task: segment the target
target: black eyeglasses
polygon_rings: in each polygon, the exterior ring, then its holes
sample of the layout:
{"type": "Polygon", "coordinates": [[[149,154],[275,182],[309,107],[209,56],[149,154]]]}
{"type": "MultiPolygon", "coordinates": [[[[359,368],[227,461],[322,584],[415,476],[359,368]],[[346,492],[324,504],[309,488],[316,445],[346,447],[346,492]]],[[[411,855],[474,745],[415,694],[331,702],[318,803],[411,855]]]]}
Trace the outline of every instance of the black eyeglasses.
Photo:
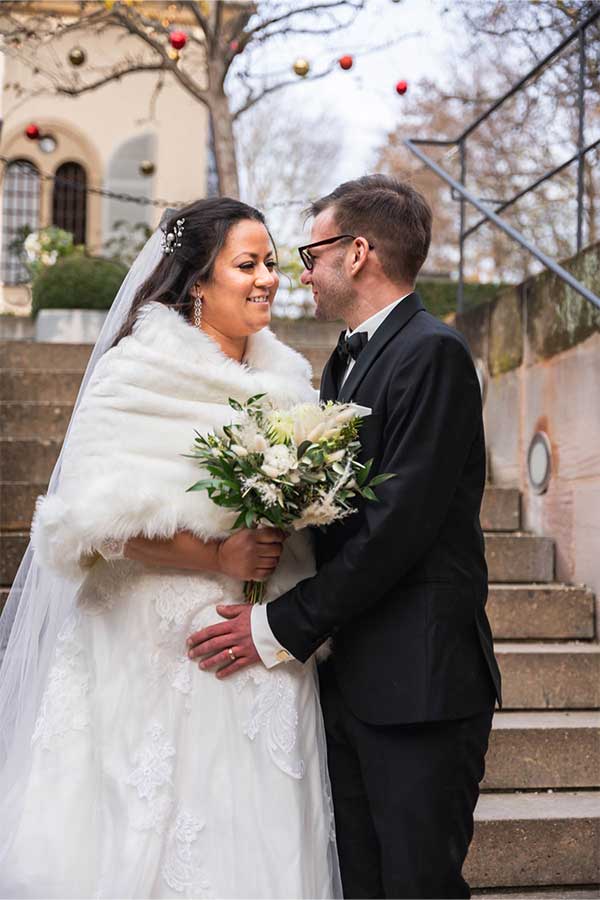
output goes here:
{"type": "MultiPolygon", "coordinates": [[[[314,258],[310,252],[310,250],[316,247],[332,244],[343,239],[356,239],[356,236],[349,234],[342,234],[330,238],[299,247],[298,251],[304,266],[308,271],[312,271],[314,266],[314,258]]],[[[369,249],[374,249],[373,245],[369,243],[369,249]]]]}

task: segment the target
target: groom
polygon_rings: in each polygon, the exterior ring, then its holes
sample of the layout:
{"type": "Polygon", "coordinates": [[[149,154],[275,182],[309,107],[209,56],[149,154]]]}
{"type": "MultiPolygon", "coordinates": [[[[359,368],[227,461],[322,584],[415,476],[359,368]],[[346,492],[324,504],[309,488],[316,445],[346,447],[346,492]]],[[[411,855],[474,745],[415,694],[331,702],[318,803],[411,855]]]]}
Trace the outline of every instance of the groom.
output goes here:
{"type": "Polygon", "coordinates": [[[479,385],[469,353],[462,336],[427,313],[413,287],[429,249],[432,213],[423,197],[410,186],[383,175],[373,175],[343,184],[310,207],[314,222],[310,244],[299,249],[305,266],[302,282],[312,287],[319,319],[343,319],[347,326],[324,371],[320,398],[356,403],[373,409],[361,426],[362,460],[374,459],[373,472],[394,472],[395,477],[376,488],[379,501],[360,505],[358,513],[316,534],[317,573],[265,607],[218,607],[226,622],[192,636],[193,655],[205,655],[204,668],[228,663],[232,646],[237,659],[218,673],[223,678],[259,658],[270,668],[293,657],[304,662],[326,638],[333,637],[333,654],[319,669],[343,885],[345,897],[450,898],[471,896],[461,871],[473,833],[473,820],[495,702],[500,699],[500,679],[486,613],[487,575],[479,513],[485,478],[485,451],[479,385]]]}

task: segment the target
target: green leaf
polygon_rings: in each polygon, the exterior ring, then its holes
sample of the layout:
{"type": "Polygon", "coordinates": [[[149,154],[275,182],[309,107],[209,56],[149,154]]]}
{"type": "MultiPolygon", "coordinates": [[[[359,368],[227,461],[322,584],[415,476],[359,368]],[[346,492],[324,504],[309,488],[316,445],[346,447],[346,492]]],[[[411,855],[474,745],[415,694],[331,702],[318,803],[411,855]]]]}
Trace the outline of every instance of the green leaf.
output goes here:
{"type": "Polygon", "coordinates": [[[383,473],[376,476],[369,481],[369,487],[373,487],[386,481],[392,478],[397,477],[396,473],[383,473]]]}
{"type": "Polygon", "coordinates": [[[362,496],[366,499],[373,501],[378,501],[377,497],[373,490],[368,487],[364,487],[361,491],[362,496]]]}
{"type": "Polygon", "coordinates": [[[244,520],[246,528],[252,528],[254,524],[256,519],[256,513],[252,510],[246,510],[244,520]]]}
{"type": "Polygon", "coordinates": [[[238,516],[232,527],[233,532],[234,531],[244,526],[245,522],[246,511],[242,510],[238,516]]]}
{"type": "Polygon", "coordinates": [[[185,490],[186,492],[199,491],[203,490],[207,490],[213,486],[213,482],[209,480],[202,480],[197,482],[193,485],[185,490]]]}
{"type": "Polygon", "coordinates": [[[241,412],[243,411],[243,408],[241,404],[236,400],[232,398],[229,398],[228,401],[229,405],[235,410],[241,412]]]}
{"type": "Polygon", "coordinates": [[[252,405],[256,403],[264,397],[267,396],[265,392],[254,395],[248,399],[246,405],[248,406],[252,405]]]}
{"type": "Polygon", "coordinates": [[[364,485],[368,478],[371,468],[373,464],[373,459],[370,459],[357,474],[357,481],[360,486],[364,485]]]}

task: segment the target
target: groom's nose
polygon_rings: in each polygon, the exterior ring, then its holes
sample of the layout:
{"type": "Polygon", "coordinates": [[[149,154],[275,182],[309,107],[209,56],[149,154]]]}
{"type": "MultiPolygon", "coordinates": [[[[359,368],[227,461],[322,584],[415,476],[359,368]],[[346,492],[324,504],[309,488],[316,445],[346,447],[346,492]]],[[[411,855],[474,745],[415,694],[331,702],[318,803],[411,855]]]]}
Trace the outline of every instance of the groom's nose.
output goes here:
{"type": "Polygon", "coordinates": [[[312,283],[312,272],[306,269],[305,268],[300,277],[300,282],[306,285],[312,283]]]}

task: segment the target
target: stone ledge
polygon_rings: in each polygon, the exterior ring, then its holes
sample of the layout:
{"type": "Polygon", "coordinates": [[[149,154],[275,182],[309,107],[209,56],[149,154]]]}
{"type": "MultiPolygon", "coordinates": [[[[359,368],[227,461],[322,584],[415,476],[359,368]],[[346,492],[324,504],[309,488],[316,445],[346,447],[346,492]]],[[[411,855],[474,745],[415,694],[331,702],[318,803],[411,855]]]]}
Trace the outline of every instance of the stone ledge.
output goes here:
{"type": "Polygon", "coordinates": [[[576,885],[597,884],[600,879],[600,793],[586,791],[554,794],[482,794],[475,813],[476,826],[474,839],[465,867],[465,877],[475,887],[487,887],[549,885],[576,885]]]}

